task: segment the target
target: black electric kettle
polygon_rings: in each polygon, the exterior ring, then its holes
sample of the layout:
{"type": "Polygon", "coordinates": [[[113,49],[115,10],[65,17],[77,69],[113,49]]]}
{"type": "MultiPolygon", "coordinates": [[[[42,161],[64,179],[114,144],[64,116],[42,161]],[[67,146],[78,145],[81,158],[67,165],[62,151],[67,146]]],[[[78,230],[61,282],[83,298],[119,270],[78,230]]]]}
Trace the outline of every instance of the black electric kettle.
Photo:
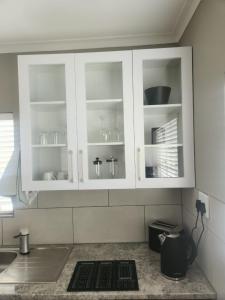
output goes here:
{"type": "Polygon", "coordinates": [[[159,237],[161,244],[161,273],[166,277],[170,279],[177,280],[184,278],[188,268],[188,265],[192,264],[195,258],[196,258],[197,252],[195,244],[192,238],[187,237],[183,230],[182,231],[169,233],[163,233],[159,235],[159,237]]]}

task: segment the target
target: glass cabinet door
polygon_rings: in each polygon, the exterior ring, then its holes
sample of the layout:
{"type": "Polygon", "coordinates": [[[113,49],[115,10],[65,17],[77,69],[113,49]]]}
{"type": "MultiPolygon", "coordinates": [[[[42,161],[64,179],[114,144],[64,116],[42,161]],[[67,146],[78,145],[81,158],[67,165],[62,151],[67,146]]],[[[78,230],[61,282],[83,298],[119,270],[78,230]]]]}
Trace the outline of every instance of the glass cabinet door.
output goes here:
{"type": "Polygon", "coordinates": [[[134,68],[134,91],[135,125],[136,157],[137,175],[137,187],[166,187],[193,186],[194,182],[193,156],[192,113],[192,92],[191,65],[191,48],[168,48],[166,49],[148,50],[134,51],[134,56],[133,60],[134,68]]]}
{"type": "Polygon", "coordinates": [[[36,190],[73,189],[78,187],[76,169],[76,115],[74,85],[74,57],[71,55],[42,55],[38,56],[24,56],[19,58],[20,86],[20,99],[21,111],[20,118],[23,129],[21,133],[23,188],[36,190]]]}
{"type": "Polygon", "coordinates": [[[132,87],[132,56],[129,50],[124,52],[114,52],[96,53],[80,54],[76,56],[75,66],[76,72],[80,76],[76,76],[76,86],[78,105],[78,123],[79,125],[78,132],[79,154],[78,152],[79,175],[79,187],[87,189],[96,188],[117,188],[134,187],[134,183],[133,126],[133,110],[132,87]]]}

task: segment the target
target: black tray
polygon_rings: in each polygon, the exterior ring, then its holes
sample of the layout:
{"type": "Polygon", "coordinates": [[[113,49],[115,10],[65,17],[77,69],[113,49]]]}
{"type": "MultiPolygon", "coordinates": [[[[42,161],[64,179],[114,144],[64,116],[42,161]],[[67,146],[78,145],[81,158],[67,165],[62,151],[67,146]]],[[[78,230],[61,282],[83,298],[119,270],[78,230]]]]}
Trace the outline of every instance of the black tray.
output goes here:
{"type": "Polygon", "coordinates": [[[138,282],[137,278],[135,262],[134,260],[116,260],[112,261],[81,261],[77,262],[76,266],[69,284],[67,291],[71,292],[92,291],[122,291],[139,290],[138,282]]]}

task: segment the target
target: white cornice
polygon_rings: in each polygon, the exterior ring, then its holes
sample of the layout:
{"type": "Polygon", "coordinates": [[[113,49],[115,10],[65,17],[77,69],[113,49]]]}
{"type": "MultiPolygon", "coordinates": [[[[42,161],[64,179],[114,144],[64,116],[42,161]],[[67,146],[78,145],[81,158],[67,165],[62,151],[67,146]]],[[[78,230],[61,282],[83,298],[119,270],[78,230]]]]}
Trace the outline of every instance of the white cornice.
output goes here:
{"type": "Polygon", "coordinates": [[[202,0],[188,0],[184,10],[181,13],[179,17],[178,21],[176,25],[174,34],[176,42],[180,42],[179,41],[183,34],[190,21],[196,10],[198,6],[202,0]]]}
{"type": "Polygon", "coordinates": [[[0,53],[27,52],[65,51],[83,49],[109,48],[116,47],[128,47],[145,45],[149,45],[169,43],[174,43],[175,39],[173,35],[169,34],[160,35],[152,34],[154,35],[145,34],[140,35],[113,36],[98,37],[82,38],[75,39],[57,40],[51,40],[32,42],[29,43],[25,42],[12,43],[4,44],[0,44],[0,53]]]}
{"type": "Polygon", "coordinates": [[[33,52],[61,51],[66,51],[84,49],[110,48],[119,47],[129,47],[153,45],[159,44],[163,44],[178,43],[184,31],[193,15],[201,0],[188,0],[184,8],[178,16],[175,22],[174,27],[174,31],[170,33],[160,34],[142,34],[136,35],[114,36],[96,37],[92,37],[72,39],[50,40],[43,41],[25,42],[20,42],[0,44],[0,53],[10,53],[33,52]]]}

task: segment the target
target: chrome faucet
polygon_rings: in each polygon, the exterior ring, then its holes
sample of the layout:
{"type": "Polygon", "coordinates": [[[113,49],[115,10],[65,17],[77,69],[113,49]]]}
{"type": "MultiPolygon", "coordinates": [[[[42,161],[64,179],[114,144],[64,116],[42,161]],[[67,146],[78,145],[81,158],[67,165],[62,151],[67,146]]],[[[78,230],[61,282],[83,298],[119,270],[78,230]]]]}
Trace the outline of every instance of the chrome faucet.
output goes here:
{"type": "Polygon", "coordinates": [[[25,229],[21,229],[19,234],[13,237],[15,238],[19,238],[19,250],[20,254],[24,255],[29,254],[30,251],[29,246],[29,233],[28,229],[24,228],[25,229]]]}

